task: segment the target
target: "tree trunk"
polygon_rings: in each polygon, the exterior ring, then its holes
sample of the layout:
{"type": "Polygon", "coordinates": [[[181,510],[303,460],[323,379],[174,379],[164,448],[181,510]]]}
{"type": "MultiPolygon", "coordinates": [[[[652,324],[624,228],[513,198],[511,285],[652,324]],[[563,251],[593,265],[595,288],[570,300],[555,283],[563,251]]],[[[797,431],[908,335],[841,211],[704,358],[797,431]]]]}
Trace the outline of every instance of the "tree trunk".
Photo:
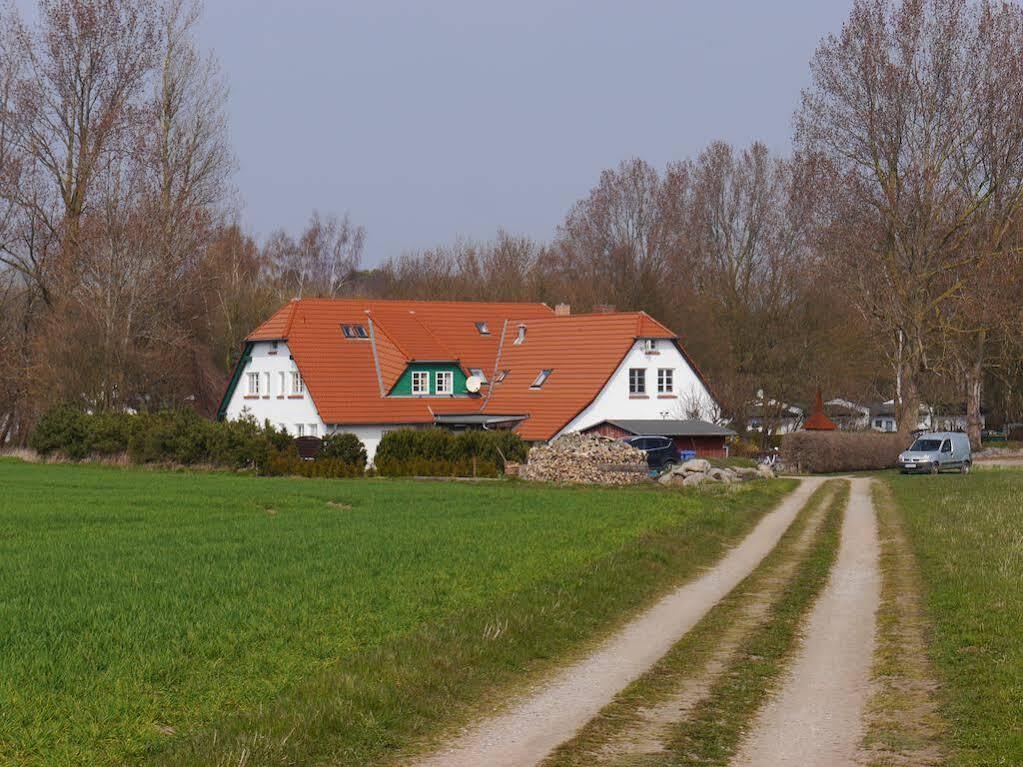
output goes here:
{"type": "Polygon", "coordinates": [[[981,406],[985,344],[987,333],[984,329],[977,333],[972,350],[972,357],[965,369],[965,377],[966,393],[965,402],[966,408],[967,434],[970,440],[971,448],[975,450],[980,449],[982,424],[981,419],[981,406]]]}
{"type": "Polygon", "coordinates": [[[920,397],[917,379],[917,367],[906,360],[902,362],[901,369],[901,398],[896,400],[896,415],[899,433],[908,434],[917,429],[919,421],[920,397]]]}

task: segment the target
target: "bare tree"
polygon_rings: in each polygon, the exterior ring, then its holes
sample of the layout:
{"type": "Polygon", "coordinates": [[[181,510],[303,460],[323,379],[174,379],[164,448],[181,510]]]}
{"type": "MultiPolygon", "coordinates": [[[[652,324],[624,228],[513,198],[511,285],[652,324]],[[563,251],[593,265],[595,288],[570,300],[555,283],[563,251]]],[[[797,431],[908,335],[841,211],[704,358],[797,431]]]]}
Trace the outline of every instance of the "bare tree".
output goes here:
{"type": "Polygon", "coordinates": [[[360,265],[365,239],[365,229],[353,223],[347,214],[340,218],[334,215],[324,217],[315,211],[296,242],[285,231],[276,231],[269,239],[265,248],[265,257],[285,290],[290,291],[293,296],[316,295],[326,297],[336,297],[342,294],[360,265]]]}
{"type": "Polygon", "coordinates": [[[964,290],[964,281],[948,276],[967,273],[982,256],[971,246],[977,225],[990,213],[999,185],[977,148],[983,144],[986,119],[976,114],[985,99],[985,76],[993,71],[981,63],[999,56],[1019,58],[1020,52],[1002,48],[1004,38],[986,33],[983,18],[991,9],[987,4],[968,5],[962,0],[857,0],[840,34],[824,39],[811,62],[812,85],[805,91],[796,122],[796,145],[819,163],[818,187],[827,192],[831,215],[828,248],[863,314],[886,339],[886,350],[897,373],[900,429],[916,428],[922,378],[935,370],[934,350],[940,341],[942,311],[964,290]]]}

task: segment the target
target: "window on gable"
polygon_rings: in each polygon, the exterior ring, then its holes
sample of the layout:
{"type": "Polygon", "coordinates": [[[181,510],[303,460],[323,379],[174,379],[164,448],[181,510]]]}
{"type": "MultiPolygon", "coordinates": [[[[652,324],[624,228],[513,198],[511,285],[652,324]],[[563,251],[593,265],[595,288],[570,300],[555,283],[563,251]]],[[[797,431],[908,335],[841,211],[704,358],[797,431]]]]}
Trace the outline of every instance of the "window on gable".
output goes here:
{"type": "Polygon", "coordinates": [[[644,351],[648,353],[654,352],[657,350],[656,341],[655,339],[644,339],[644,351]]]}
{"type": "Polygon", "coordinates": [[[453,372],[449,371],[438,371],[436,374],[436,393],[439,395],[449,395],[453,393],[453,372]]]}
{"type": "Polygon", "coordinates": [[[531,385],[530,389],[537,389],[541,388],[552,373],[552,369],[542,369],[539,373],[531,385]]]}
{"type": "Polygon", "coordinates": [[[657,378],[657,390],[659,394],[670,394],[674,392],[673,383],[673,378],[674,370],[670,368],[659,368],[657,378]]]}
{"type": "Polygon", "coordinates": [[[476,377],[480,379],[481,383],[486,384],[487,380],[483,370],[479,368],[470,368],[469,371],[470,375],[476,377]]]}
{"type": "Polygon", "coordinates": [[[342,329],[344,336],[349,339],[367,339],[368,335],[364,326],[360,324],[342,324],[342,329]]]}
{"type": "Polygon", "coordinates": [[[646,369],[640,368],[631,368],[629,371],[629,391],[630,395],[642,395],[646,393],[646,369]]]}
{"type": "Polygon", "coordinates": [[[265,396],[271,395],[271,373],[266,371],[263,375],[263,381],[264,387],[261,393],[265,396]]]}
{"type": "Polygon", "coordinates": [[[247,373],[247,395],[260,395],[260,374],[257,372],[247,373]]]}
{"type": "Polygon", "coordinates": [[[489,335],[490,333],[489,328],[487,322],[483,321],[479,321],[474,323],[476,330],[482,335],[489,335]]]}
{"type": "Polygon", "coordinates": [[[291,371],[291,395],[300,395],[304,393],[304,384],[302,380],[301,375],[298,371],[291,371]]]}
{"type": "Polygon", "coordinates": [[[287,375],[284,371],[280,371],[278,375],[279,381],[278,379],[279,387],[278,392],[278,396],[283,397],[286,393],[286,379],[287,375]]]}
{"type": "Polygon", "coordinates": [[[429,394],[430,382],[430,373],[427,371],[413,371],[411,379],[411,390],[413,395],[425,395],[429,394]]]}

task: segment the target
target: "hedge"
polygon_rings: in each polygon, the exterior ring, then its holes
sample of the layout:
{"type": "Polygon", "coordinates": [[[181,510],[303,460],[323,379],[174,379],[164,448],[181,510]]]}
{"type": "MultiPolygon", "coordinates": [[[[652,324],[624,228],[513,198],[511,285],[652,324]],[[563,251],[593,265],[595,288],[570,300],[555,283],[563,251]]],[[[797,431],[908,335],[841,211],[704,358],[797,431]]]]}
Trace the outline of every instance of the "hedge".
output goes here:
{"type": "Polygon", "coordinates": [[[819,432],[801,431],[784,435],[781,447],[781,458],[786,467],[798,472],[815,473],[824,473],[886,469],[895,466],[899,455],[907,446],[907,436],[902,434],[866,432],[819,432]]]}
{"type": "Polygon", "coordinates": [[[380,474],[390,476],[426,475],[433,476],[488,476],[500,473],[506,461],[521,462],[526,460],[527,444],[516,434],[508,430],[473,430],[453,432],[437,428],[424,429],[403,429],[390,432],[383,436],[376,452],[374,464],[380,474]]]}

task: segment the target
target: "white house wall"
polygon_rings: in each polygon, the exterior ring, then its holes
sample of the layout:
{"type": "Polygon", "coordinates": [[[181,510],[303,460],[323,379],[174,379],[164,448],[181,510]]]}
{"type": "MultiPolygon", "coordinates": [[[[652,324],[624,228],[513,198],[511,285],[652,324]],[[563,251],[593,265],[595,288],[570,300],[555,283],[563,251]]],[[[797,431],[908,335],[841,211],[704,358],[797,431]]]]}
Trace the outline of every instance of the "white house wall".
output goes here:
{"type": "Polygon", "coordinates": [[[635,343],[594,401],[556,435],[583,430],[607,420],[622,419],[686,419],[691,417],[690,408],[695,407],[699,412],[699,419],[713,421],[717,416],[717,408],[711,395],[674,343],[669,340],[657,339],[654,346],[654,353],[646,351],[642,340],[635,343]],[[633,368],[646,368],[646,397],[631,396],[629,392],[629,371],[633,368]],[[657,372],[660,367],[674,369],[674,396],[669,397],[657,394],[657,372]]]}
{"type": "Polygon", "coordinates": [[[309,392],[305,389],[301,397],[291,396],[291,372],[299,370],[292,359],[286,343],[279,342],[276,354],[272,354],[271,342],[255,342],[250,353],[250,359],[241,372],[238,382],[226,410],[226,417],[233,420],[241,417],[247,413],[252,415],[261,426],[266,419],[279,428],[285,428],[291,435],[297,435],[300,423],[308,436],[311,424],[316,426],[316,436],[322,436],[326,433],[325,426],[319,415],[309,392]],[[251,372],[261,373],[261,390],[258,397],[249,397],[247,375],[251,372]],[[285,391],[280,391],[280,373],[285,373],[285,391]],[[265,374],[269,374],[269,392],[262,390],[266,385],[265,374]]]}

